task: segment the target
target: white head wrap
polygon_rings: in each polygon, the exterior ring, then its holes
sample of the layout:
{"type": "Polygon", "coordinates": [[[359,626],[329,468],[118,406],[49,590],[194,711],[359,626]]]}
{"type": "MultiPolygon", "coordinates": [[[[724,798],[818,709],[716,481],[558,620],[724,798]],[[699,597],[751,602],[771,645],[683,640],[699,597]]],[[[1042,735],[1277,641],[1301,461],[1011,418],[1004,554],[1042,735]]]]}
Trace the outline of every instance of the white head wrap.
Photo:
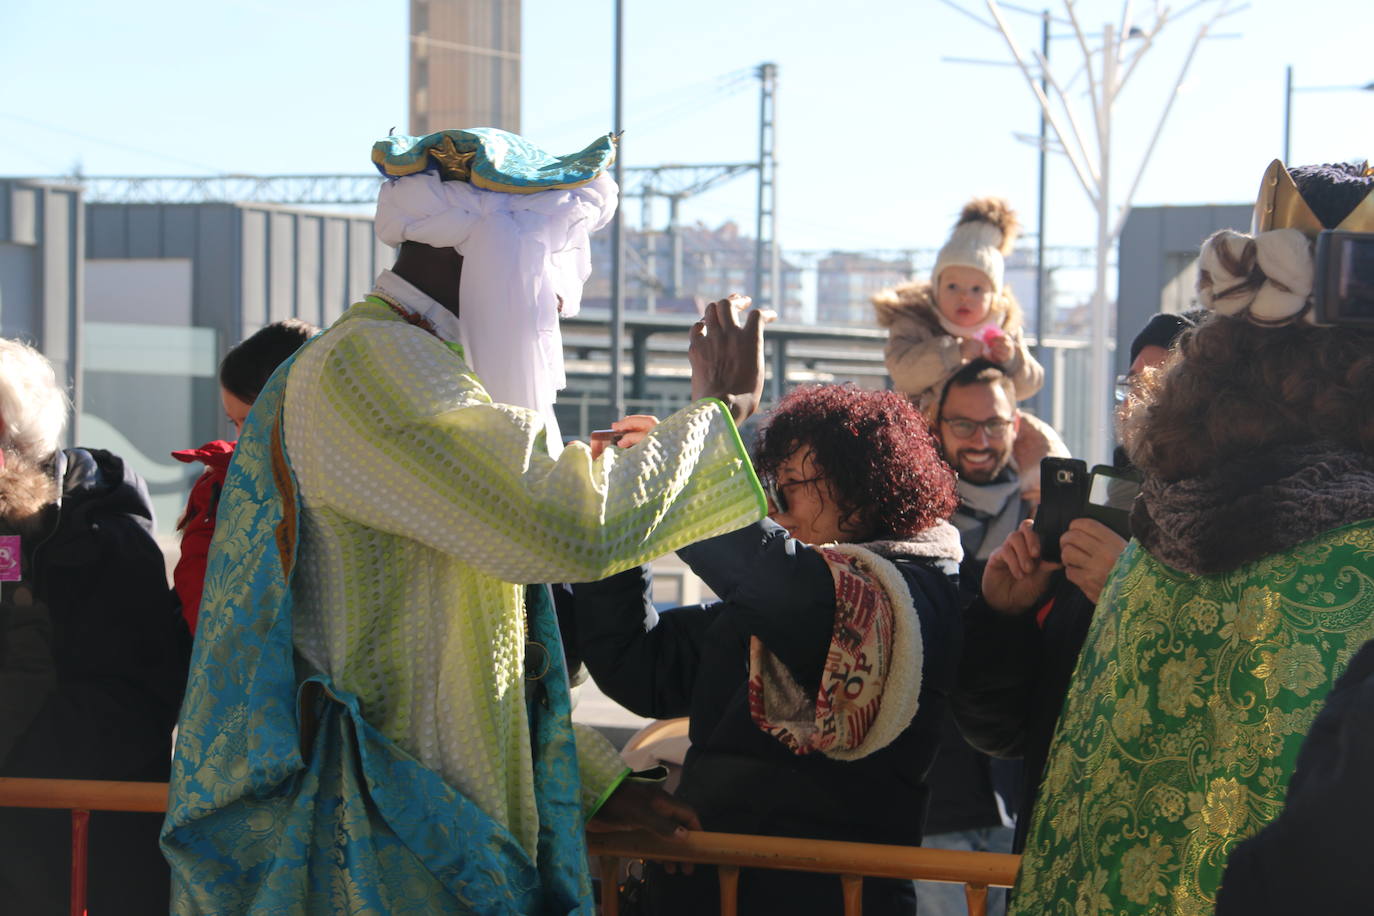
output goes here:
{"type": "Polygon", "coordinates": [[[1225,316],[1242,315],[1261,325],[1287,324],[1299,316],[1311,317],[1307,305],[1314,283],[1314,265],[1311,242],[1300,230],[1286,228],[1263,232],[1253,236],[1229,230],[1219,231],[1207,239],[1201,248],[1197,289],[1202,305],[1225,316]]]}
{"type": "Polygon", "coordinates": [[[379,194],[375,226],[378,239],[394,247],[407,240],[457,250],[464,258],[460,283],[461,339],[468,361],[494,401],[535,409],[546,417],[549,447],[555,454],[562,445],[553,409],[556,392],[566,386],[558,316],[572,317],[579,310],[583,286],[591,270],[589,235],[609,222],[618,202],[618,187],[604,172],[584,186],[523,194],[484,190],[462,181],[444,181],[431,171],[384,181],[379,194]]]}

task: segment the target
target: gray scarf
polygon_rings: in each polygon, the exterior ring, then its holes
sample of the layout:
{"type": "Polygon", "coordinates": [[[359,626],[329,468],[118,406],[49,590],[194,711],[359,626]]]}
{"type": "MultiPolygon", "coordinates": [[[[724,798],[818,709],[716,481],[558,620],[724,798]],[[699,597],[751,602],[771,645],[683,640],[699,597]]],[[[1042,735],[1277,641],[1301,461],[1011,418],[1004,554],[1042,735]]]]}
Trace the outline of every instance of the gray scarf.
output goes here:
{"type": "Polygon", "coordinates": [[[1027,514],[1021,495],[1019,479],[1005,470],[997,480],[980,486],[961,479],[957,483],[960,506],[951,520],[959,530],[966,557],[984,560],[1007,538],[1027,514]]]}
{"type": "Polygon", "coordinates": [[[1163,563],[1188,574],[1211,575],[1229,571],[1266,556],[1287,551],[1326,532],[1362,520],[1374,518],[1374,457],[1325,442],[1280,446],[1229,461],[1206,476],[1167,483],[1147,476],[1131,517],[1132,532],[1147,550],[1163,563]]]}

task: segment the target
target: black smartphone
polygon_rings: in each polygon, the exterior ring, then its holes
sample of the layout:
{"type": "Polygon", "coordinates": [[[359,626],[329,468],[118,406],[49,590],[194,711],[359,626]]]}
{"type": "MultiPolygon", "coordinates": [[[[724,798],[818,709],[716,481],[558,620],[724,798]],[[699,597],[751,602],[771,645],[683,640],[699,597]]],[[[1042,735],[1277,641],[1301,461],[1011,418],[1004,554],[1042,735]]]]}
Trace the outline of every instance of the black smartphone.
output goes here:
{"type": "Polygon", "coordinates": [[[1090,476],[1085,462],[1079,459],[1046,457],[1041,463],[1041,501],[1036,512],[1033,529],[1039,538],[1042,558],[1054,562],[1060,562],[1060,538],[1067,529],[1071,521],[1081,515],[1089,493],[1090,476]]]}
{"type": "Polygon", "coordinates": [[[1060,539],[1074,519],[1084,516],[1099,521],[1125,539],[1131,537],[1129,520],[1132,505],[1140,488],[1140,477],[1136,471],[1101,465],[1096,466],[1089,472],[1084,461],[1078,459],[1046,458],[1041,463],[1041,502],[1036,515],[1033,529],[1039,538],[1042,557],[1053,562],[1060,562],[1060,539]]]}

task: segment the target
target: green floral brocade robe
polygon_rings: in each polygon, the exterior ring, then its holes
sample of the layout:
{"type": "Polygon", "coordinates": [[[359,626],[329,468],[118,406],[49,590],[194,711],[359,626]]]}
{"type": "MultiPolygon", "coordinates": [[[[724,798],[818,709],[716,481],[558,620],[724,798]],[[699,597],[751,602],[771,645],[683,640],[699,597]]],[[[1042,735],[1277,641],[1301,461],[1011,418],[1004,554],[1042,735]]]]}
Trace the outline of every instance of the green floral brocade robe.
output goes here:
{"type": "Polygon", "coordinates": [[[1100,916],[1126,914],[1210,915],[1230,850],[1279,814],[1300,745],[1331,686],[1360,645],[1374,636],[1374,521],[1363,521],[1219,576],[1186,575],[1163,565],[1135,541],[1126,548],[1101,596],[1055,736],[1015,891],[1013,914],[1100,916]]]}

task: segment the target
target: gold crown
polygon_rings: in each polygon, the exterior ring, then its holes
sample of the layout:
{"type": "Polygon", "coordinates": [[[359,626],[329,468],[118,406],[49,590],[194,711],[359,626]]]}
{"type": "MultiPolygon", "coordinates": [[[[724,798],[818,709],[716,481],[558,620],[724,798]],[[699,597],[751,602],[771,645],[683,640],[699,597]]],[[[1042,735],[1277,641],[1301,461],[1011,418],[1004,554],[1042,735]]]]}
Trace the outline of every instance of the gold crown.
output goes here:
{"type": "MultiPolygon", "coordinates": [[[[1314,238],[1326,228],[1311,210],[1284,164],[1277,159],[1270,164],[1265,173],[1254,209],[1253,226],[1255,234],[1275,229],[1291,228],[1300,230],[1310,238],[1314,238]]],[[[1353,232],[1374,232],[1374,189],[1334,229],[1353,232]]],[[[1374,174],[1374,169],[1366,161],[1363,172],[1367,176],[1374,174]]]]}

